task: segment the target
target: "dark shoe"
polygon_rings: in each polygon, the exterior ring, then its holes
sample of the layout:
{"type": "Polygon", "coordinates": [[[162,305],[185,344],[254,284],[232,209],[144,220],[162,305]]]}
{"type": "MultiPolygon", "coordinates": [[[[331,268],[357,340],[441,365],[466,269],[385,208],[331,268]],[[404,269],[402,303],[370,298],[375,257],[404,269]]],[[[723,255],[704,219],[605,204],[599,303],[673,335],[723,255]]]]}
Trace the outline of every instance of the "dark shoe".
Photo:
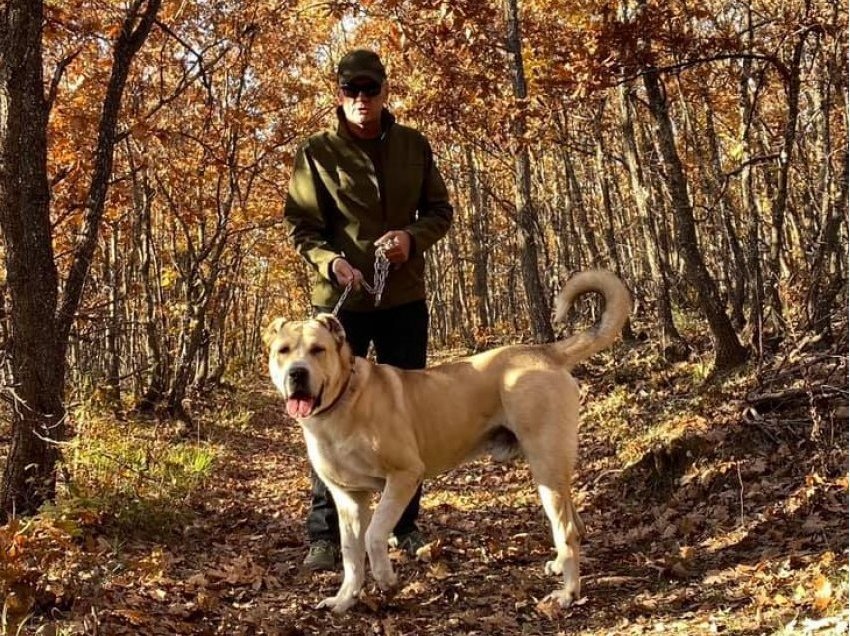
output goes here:
{"type": "Polygon", "coordinates": [[[411,532],[394,538],[393,545],[399,549],[405,551],[409,557],[416,558],[419,550],[429,543],[418,529],[411,532]]]}
{"type": "Polygon", "coordinates": [[[334,571],[340,559],[340,550],[338,546],[331,542],[326,540],[319,540],[311,543],[308,553],[302,564],[310,571],[334,571]]]}

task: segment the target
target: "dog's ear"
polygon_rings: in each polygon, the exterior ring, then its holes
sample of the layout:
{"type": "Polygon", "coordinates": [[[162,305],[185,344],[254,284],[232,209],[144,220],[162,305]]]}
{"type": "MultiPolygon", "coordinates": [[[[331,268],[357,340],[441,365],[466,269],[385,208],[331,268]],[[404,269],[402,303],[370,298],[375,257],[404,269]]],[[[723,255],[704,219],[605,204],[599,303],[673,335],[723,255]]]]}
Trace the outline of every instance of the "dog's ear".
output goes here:
{"type": "Polygon", "coordinates": [[[284,317],[276,317],[265,329],[262,338],[266,347],[268,347],[285,322],[284,317]]]}
{"type": "Polygon", "coordinates": [[[335,315],[328,313],[320,313],[315,318],[315,320],[324,326],[332,335],[338,346],[340,346],[345,340],[345,332],[341,323],[335,315]]]}

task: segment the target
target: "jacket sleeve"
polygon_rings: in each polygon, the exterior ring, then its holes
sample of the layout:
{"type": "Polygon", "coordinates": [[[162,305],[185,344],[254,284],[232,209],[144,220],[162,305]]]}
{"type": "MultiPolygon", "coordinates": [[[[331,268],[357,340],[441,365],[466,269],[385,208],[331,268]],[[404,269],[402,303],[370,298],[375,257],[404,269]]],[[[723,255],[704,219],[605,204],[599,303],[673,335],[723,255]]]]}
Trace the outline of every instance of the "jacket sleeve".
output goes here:
{"type": "Polygon", "coordinates": [[[418,206],[418,216],[416,221],[404,228],[411,236],[413,240],[413,251],[418,254],[422,254],[447,233],[450,227],[453,217],[453,208],[450,203],[446,186],[434,160],[432,149],[426,140],[425,145],[426,159],[423,187],[418,206]]]}
{"type": "Polygon", "coordinates": [[[329,270],[330,265],[335,258],[342,256],[328,241],[329,229],[327,225],[327,209],[330,204],[329,197],[319,179],[314,162],[310,156],[308,147],[306,143],[297,150],[283,215],[289,229],[289,235],[299,253],[325,278],[334,282],[329,270]]]}

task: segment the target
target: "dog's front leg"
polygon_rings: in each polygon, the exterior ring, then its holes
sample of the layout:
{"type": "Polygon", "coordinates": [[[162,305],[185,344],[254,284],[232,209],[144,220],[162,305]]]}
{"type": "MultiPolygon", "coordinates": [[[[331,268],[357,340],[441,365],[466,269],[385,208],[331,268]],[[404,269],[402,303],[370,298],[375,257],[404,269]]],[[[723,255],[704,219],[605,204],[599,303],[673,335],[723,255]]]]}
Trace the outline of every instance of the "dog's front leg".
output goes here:
{"type": "Polygon", "coordinates": [[[329,486],[338,514],[341,546],[344,574],[342,583],[336,595],[324,599],[316,608],[329,608],[335,613],[342,614],[356,603],[365,581],[365,551],[364,540],[366,528],[369,524],[369,493],[357,492],[348,492],[329,486]]]}
{"type": "Polygon", "coordinates": [[[398,582],[388,556],[388,541],[390,534],[415,493],[425,470],[420,467],[417,471],[393,473],[387,476],[385,486],[366,534],[366,546],[372,573],[380,588],[385,591],[393,589],[398,582]]]}

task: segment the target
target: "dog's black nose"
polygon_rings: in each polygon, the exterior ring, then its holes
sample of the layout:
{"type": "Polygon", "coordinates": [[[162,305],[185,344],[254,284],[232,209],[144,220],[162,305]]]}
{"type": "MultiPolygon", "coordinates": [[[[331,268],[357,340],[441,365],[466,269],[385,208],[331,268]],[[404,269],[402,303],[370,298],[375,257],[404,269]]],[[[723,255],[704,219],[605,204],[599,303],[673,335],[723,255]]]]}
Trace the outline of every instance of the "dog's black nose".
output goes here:
{"type": "Polygon", "coordinates": [[[302,384],[306,382],[308,378],[308,369],[301,367],[294,367],[289,370],[288,375],[290,381],[296,384],[302,384]]]}

